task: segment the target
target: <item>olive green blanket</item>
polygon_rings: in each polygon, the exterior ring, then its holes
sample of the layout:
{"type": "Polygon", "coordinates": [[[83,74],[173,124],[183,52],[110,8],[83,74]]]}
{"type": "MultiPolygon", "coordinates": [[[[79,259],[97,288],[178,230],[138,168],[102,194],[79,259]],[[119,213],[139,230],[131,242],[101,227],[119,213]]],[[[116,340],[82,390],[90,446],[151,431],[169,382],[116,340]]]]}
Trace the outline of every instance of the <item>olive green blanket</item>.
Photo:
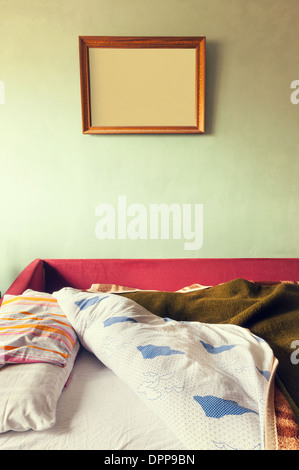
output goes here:
{"type": "Polygon", "coordinates": [[[243,279],[237,279],[210,288],[182,293],[176,292],[139,291],[119,294],[130,298],[158,316],[167,317],[180,321],[198,321],[206,323],[231,323],[247,328],[253,333],[265,340],[272,348],[275,356],[279,362],[276,378],[277,384],[289,402],[294,412],[297,422],[299,422],[299,284],[282,283],[274,285],[266,285],[250,282],[243,279]]]}

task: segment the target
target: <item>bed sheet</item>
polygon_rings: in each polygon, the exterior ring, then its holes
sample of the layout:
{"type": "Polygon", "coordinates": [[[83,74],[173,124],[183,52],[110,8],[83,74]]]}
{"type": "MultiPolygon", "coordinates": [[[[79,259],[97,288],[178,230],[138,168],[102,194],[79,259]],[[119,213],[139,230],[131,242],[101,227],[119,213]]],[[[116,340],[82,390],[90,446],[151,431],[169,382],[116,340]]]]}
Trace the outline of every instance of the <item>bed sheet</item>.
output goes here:
{"type": "Polygon", "coordinates": [[[79,353],[73,370],[66,387],[63,391],[58,403],[56,423],[54,427],[43,431],[7,432],[0,435],[0,450],[186,450],[184,446],[164,423],[119,379],[92,354],[82,348],[79,353]]]}

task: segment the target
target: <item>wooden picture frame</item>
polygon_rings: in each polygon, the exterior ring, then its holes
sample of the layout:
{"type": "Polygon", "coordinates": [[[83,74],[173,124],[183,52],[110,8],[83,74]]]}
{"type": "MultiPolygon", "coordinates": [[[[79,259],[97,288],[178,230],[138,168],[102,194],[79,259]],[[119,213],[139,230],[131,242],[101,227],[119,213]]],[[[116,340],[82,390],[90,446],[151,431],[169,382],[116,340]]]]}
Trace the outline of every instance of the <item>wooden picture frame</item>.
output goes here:
{"type": "Polygon", "coordinates": [[[79,45],[81,89],[82,123],[84,134],[151,134],[204,133],[205,95],[205,37],[115,37],[79,36],[79,45]]]}

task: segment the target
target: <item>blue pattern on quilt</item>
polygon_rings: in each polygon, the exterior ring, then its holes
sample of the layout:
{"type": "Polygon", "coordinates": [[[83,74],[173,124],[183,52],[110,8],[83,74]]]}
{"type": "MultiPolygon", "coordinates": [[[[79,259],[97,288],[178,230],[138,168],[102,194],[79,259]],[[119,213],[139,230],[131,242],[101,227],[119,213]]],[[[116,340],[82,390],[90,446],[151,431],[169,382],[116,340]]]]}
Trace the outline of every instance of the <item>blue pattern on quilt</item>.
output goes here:
{"type": "Polygon", "coordinates": [[[258,414],[257,412],[251,409],[244,407],[240,406],[237,402],[232,400],[227,400],[216,396],[210,395],[205,396],[195,396],[193,397],[196,402],[199,403],[207,417],[220,419],[221,418],[228,415],[241,415],[245,413],[253,413],[258,414]]]}
{"type": "Polygon", "coordinates": [[[107,319],[103,322],[105,328],[112,325],[116,323],[130,322],[137,323],[137,320],[133,318],[131,318],[127,316],[120,316],[116,317],[111,317],[107,319]]]}
{"type": "Polygon", "coordinates": [[[168,346],[157,346],[150,344],[146,344],[148,345],[141,346],[137,346],[137,349],[141,352],[144,359],[151,359],[155,358],[159,356],[168,356],[176,354],[186,354],[182,351],[172,349],[168,346]]]}
{"type": "Polygon", "coordinates": [[[264,370],[261,370],[257,367],[256,367],[260,374],[268,381],[270,380],[271,372],[266,370],[262,371],[264,370]]]}
{"type": "Polygon", "coordinates": [[[163,317],[163,321],[168,322],[174,322],[183,324],[187,324],[191,322],[189,321],[180,320],[178,321],[168,317],[163,317]]]}
{"type": "Polygon", "coordinates": [[[106,298],[108,298],[108,296],[101,297],[97,296],[95,297],[93,297],[73,302],[78,306],[80,310],[83,310],[91,306],[95,305],[100,302],[106,298]]]}
{"type": "Polygon", "coordinates": [[[200,340],[200,342],[204,347],[208,353],[213,354],[218,354],[229,350],[235,347],[236,346],[235,344],[231,345],[224,345],[217,347],[214,346],[210,344],[203,342],[205,341],[200,340]]]}

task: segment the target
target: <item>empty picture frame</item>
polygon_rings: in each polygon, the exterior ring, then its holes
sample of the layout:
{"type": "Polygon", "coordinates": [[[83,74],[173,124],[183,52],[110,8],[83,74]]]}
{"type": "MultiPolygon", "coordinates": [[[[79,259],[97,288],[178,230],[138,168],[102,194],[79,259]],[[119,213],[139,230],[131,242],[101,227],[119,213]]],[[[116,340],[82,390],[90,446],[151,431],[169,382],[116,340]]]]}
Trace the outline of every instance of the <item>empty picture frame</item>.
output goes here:
{"type": "Polygon", "coordinates": [[[151,134],[204,133],[205,95],[205,37],[115,37],[79,36],[81,92],[83,134],[151,134]]]}

